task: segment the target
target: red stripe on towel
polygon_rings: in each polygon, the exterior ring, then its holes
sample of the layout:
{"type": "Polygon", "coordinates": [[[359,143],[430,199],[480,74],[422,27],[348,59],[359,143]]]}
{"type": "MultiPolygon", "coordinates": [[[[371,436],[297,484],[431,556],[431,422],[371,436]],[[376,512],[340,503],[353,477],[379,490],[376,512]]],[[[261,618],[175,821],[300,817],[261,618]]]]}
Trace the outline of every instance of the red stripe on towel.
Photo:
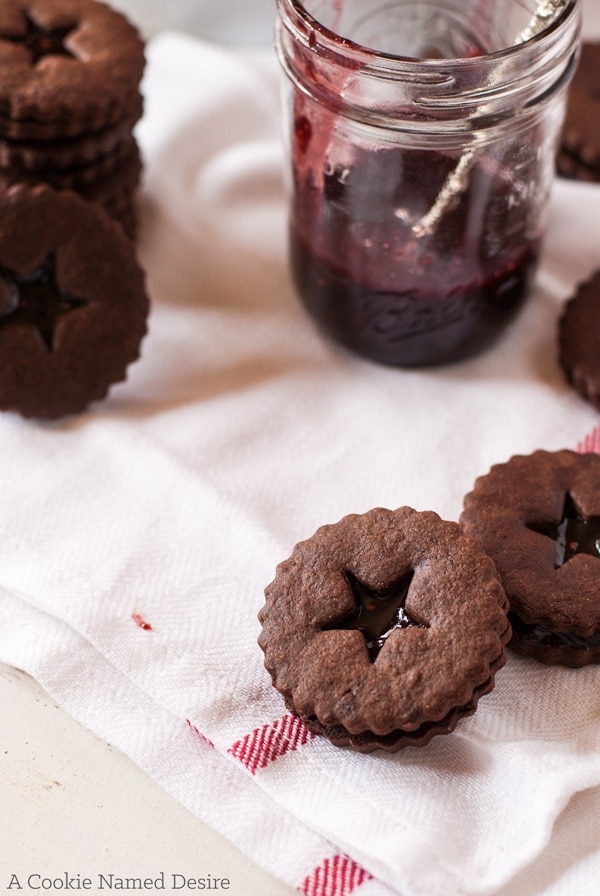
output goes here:
{"type": "Polygon", "coordinates": [[[363,868],[347,856],[339,854],[324,860],[304,881],[298,889],[306,896],[348,896],[366,881],[372,879],[371,875],[363,868]]]}
{"type": "Polygon", "coordinates": [[[577,446],[576,450],[580,453],[600,453],[600,426],[596,426],[589,434],[587,434],[577,446]]]}
{"type": "Polygon", "coordinates": [[[204,735],[202,733],[189,719],[186,719],[186,722],[189,727],[194,733],[196,735],[208,745],[214,748],[214,744],[204,735]]]}
{"type": "Polygon", "coordinates": [[[241,761],[252,774],[265,767],[271,762],[307,743],[314,735],[310,733],[298,718],[290,714],[286,714],[282,718],[255,730],[234,744],[228,751],[232,755],[241,761]]]}

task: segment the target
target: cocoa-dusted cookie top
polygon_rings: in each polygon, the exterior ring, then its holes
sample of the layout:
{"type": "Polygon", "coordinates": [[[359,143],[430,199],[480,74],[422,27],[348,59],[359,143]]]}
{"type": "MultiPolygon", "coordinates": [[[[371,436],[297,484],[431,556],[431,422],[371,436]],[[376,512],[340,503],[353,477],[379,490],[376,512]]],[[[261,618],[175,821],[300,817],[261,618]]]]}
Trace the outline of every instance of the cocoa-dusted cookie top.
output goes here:
{"type": "Polygon", "coordinates": [[[477,479],[473,489],[464,499],[464,508],[460,521],[466,533],[476,538],[495,563],[510,603],[513,638],[509,646],[544,662],[578,666],[600,661],[600,470],[600,454],[581,454],[567,449],[555,452],[538,450],[530,455],[513,456],[508,462],[494,465],[487,474],[477,479]]]}
{"type": "Polygon", "coordinates": [[[559,362],[565,373],[568,381],[583,397],[600,410],[600,269],[578,287],[574,295],[566,303],[559,321],[559,362]]]}
{"type": "Polygon", "coordinates": [[[451,731],[459,717],[473,712],[480,694],[492,689],[495,670],[504,662],[504,644],[509,635],[505,596],[492,563],[470,538],[463,536],[457,523],[443,521],[437,514],[404,507],[394,511],[378,508],[361,515],[349,515],[336,524],[321,527],[311,538],[296,545],[289,559],[278,565],[275,579],[265,590],[266,603],[258,616],[263,628],[258,641],[265,654],[265,665],[290,710],[299,715],[308,726],[339,744],[348,744],[365,751],[379,747],[393,751],[406,744],[425,744],[433,734],[451,731]]]}
{"type": "Polygon", "coordinates": [[[145,276],[137,261],[133,244],[99,206],[85,201],[71,192],[58,192],[45,185],[30,189],[19,184],[0,195],[0,409],[20,412],[23,416],[52,419],[82,411],[90,402],[104,398],[111,384],[125,378],[127,366],[137,359],[146,327],[149,303],[145,288],[145,276]]]}
{"type": "MultiPolygon", "coordinates": [[[[125,16],[98,0],[3,0],[0,4],[0,115],[11,122],[22,122],[24,126],[38,123],[47,126],[56,124],[61,136],[97,131],[121,119],[138,102],[139,84],[144,68],[144,44],[138,32],[125,16]]],[[[28,129],[22,137],[38,136],[28,129]]],[[[47,130],[39,136],[52,137],[52,130],[47,130]]],[[[13,129],[12,138],[20,137],[13,129]]]]}
{"type": "Polygon", "coordinates": [[[564,176],[584,180],[600,180],[600,134],[597,124],[600,117],[600,42],[583,41],[581,52],[577,68],[569,87],[565,117],[562,130],[559,159],[559,170],[564,176]]]}

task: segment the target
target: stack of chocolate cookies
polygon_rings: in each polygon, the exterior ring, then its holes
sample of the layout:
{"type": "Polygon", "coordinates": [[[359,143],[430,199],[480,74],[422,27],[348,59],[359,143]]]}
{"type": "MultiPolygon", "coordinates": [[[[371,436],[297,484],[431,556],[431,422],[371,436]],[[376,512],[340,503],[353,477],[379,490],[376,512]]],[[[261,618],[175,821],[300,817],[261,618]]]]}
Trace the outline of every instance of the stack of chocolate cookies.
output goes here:
{"type": "Polygon", "coordinates": [[[122,14],[97,0],[0,0],[0,193],[16,183],[32,185],[45,183],[58,190],[72,190],[86,200],[99,204],[119,223],[130,238],[135,234],[135,195],[142,169],[139,149],[132,131],[143,110],[140,82],[144,71],[144,44],[136,28],[122,14]]]}
{"type": "Polygon", "coordinates": [[[139,357],[149,309],[144,273],[135,256],[135,194],[142,168],[133,128],[143,112],[140,84],[144,69],[144,44],[138,32],[123,15],[97,0],[0,0],[0,409],[39,419],[55,419],[83,411],[89,404],[105,397],[112,384],[125,379],[128,366],[139,357]]]}

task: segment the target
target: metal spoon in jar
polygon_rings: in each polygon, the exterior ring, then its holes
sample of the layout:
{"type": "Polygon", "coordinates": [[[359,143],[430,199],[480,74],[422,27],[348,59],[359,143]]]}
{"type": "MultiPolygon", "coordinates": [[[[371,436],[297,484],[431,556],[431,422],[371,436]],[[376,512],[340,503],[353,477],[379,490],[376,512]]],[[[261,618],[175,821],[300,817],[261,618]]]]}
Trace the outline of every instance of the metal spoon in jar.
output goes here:
{"type": "MultiPolygon", "coordinates": [[[[447,177],[430,209],[412,228],[414,234],[419,238],[433,234],[446,211],[451,207],[458,196],[468,187],[469,173],[476,159],[476,149],[472,148],[463,153],[457,165],[447,177]]],[[[532,38],[544,30],[565,6],[567,0],[540,0],[538,5],[528,24],[516,37],[513,42],[515,46],[532,38]]]]}

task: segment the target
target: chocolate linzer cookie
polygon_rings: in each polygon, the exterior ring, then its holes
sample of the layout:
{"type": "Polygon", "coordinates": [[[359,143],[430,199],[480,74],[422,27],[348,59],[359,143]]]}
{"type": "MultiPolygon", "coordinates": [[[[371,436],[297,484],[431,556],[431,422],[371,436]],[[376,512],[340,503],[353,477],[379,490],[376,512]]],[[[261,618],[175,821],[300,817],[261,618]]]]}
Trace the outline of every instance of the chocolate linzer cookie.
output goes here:
{"type": "Polygon", "coordinates": [[[98,0],[3,0],[0,4],[0,135],[14,139],[45,139],[73,137],[83,133],[97,132],[126,118],[139,101],[139,83],[144,69],[144,44],[138,32],[125,16],[98,0]]]}
{"type": "Polygon", "coordinates": [[[404,507],[394,511],[378,508],[362,515],[348,515],[335,525],[322,526],[311,538],[296,545],[289,559],[278,565],[275,578],[265,591],[266,602],[258,617],[263,627],[258,641],[275,688],[282,694],[289,710],[301,718],[309,729],[330,739],[335,745],[350,745],[362,753],[382,749],[392,753],[407,745],[424,746],[434,735],[452,732],[459,719],[474,712],[479,698],[493,689],[495,672],[505,663],[504,646],[510,635],[506,598],[492,563],[479,549],[475,541],[463,535],[457,523],[443,521],[437,514],[404,507]]]}
{"type": "Polygon", "coordinates": [[[64,169],[50,167],[33,171],[29,171],[11,167],[5,168],[0,165],[0,192],[17,183],[26,184],[30,186],[45,183],[58,190],[71,189],[90,201],[96,201],[96,197],[105,195],[118,196],[125,194],[130,195],[139,182],[142,168],[141,156],[137,142],[133,138],[116,151],[98,160],[94,164],[75,166],[64,169]]]}
{"type": "Polygon", "coordinates": [[[528,456],[514,456],[508,462],[493,466],[487,474],[477,479],[473,490],[466,496],[460,521],[465,532],[478,540],[481,547],[494,561],[510,602],[510,618],[513,634],[509,646],[517,652],[545,663],[577,667],[600,662],[600,454],[581,454],[568,450],[549,452],[539,450],[528,456]]]}
{"type": "Polygon", "coordinates": [[[133,244],[98,205],[86,202],[72,192],[58,192],[45,185],[29,189],[19,184],[0,195],[0,409],[31,417],[53,419],[82,411],[90,402],[103,399],[112,383],[125,379],[127,367],[138,358],[141,341],[145,333],[148,305],[144,274],[136,259],[133,244]]]}
{"type": "Polygon", "coordinates": [[[596,271],[590,278],[579,286],[574,296],[566,302],[558,324],[559,362],[564,371],[568,381],[584,398],[600,410],[600,271],[596,271]]]}
{"type": "Polygon", "coordinates": [[[50,168],[57,171],[65,171],[74,167],[88,166],[91,168],[109,156],[113,156],[131,143],[133,128],[141,116],[144,107],[141,99],[130,116],[110,127],[74,138],[57,138],[50,140],[17,140],[6,138],[0,138],[0,168],[34,172],[50,168]]]}
{"type": "Polygon", "coordinates": [[[122,224],[124,231],[130,239],[134,239],[137,229],[137,189],[141,178],[142,162],[137,144],[134,140],[127,151],[119,154],[118,159],[105,159],[105,165],[94,166],[94,171],[85,166],[80,169],[70,169],[63,171],[46,170],[35,173],[24,173],[11,169],[5,170],[0,167],[0,194],[16,184],[26,185],[31,187],[41,184],[45,184],[57,190],[71,190],[87,201],[96,203],[101,207],[115,220],[122,224]]]}
{"type": "Polygon", "coordinates": [[[58,190],[72,190],[89,202],[97,203],[115,220],[121,224],[126,235],[131,239],[135,238],[137,222],[136,190],[141,176],[142,164],[137,143],[133,140],[126,153],[120,154],[118,160],[112,165],[108,159],[106,172],[99,166],[94,166],[94,172],[90,171],[88,166],[78,169],[68,169],[64,172],[49,170],[35,174],[0,169],[0,194],[17,183],[31,187],[44,183],[58,190]]]}
{"type": "Polygon", "coordinates": [[[565,118],[563,126],[557,163],[558,172],[563,176],[574,179],[590,181],[600,181],[600,132],[597,124],[600,119],[600,43],[584,42],[576,71],[569,88],[565,118]]]}

